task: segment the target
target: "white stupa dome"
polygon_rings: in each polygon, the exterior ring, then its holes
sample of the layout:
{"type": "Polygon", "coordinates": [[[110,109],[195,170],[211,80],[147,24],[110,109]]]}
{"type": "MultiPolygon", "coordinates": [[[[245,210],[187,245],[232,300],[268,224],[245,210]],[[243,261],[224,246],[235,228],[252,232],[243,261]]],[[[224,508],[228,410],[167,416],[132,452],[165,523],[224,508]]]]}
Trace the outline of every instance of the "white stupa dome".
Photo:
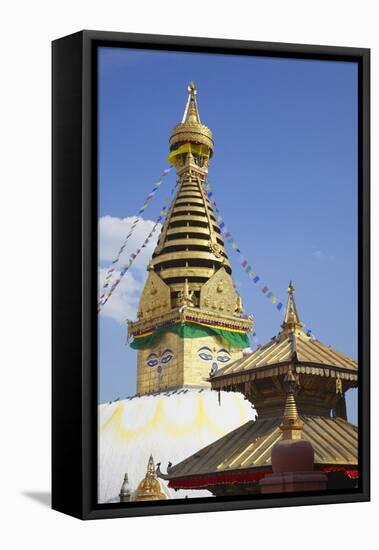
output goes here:
{"type": "MultiPolygon", "coordinates": [[[[135,397],[100,405],[98,406],[99,444],[98,503],[119,502],[118,495],[126,472],[128,476],[130,489],[133,494],[146,472],[146,465],[151,453],[156,463],[161,463],[161,468],[165,473],[168,462],[177,463],[255,417],[256,413],[251,404],[241,393],[235,392],[213,391],[209,389],[185,388],[182,389],[135,397]]],[[[212,496],[209,491],[175,491],[167,487],[167,482],[162,480],[162,488],[169,498],[212,496]]]]}

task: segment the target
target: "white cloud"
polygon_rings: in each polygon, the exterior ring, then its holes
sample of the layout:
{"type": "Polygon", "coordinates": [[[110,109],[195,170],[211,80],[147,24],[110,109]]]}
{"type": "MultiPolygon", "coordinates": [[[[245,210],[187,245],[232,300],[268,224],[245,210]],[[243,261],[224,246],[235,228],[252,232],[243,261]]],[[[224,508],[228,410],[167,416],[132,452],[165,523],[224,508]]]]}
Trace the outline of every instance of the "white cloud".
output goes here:
{"type": "MultiPolygon", "coordinates": [[[[100,315],[109,317],[123,324],[129,319],[136,319],[139,298],[145,282],[147,274],[146,268],[154,250],[161,228],[159,224],[148,244],[137,257],[130,270],[126,273],[108,301],[102,309],[100,315]]],[[[99,286],[103,284],[109,264],[114,260],[135,218],[130,217],[122,219],[109,216],[105,216],[99,219],[99,259],[100,265],[98,269],[99,279],[99,286]]],[[[123,265],[128,263],[130,254],[134,252],[140,247],[155,225],[153,221],[140,218],[138,223],[122,255],[111,280],[111,284],[118,278],[123,265]]]]}
{"type": "MultiPolygon", "coordinates": [[[[112,295],[101,310],[100,315],[114,319],[121,324],[125,324],[127,319],[136,319],[136,315],[138,306],[138,302],[140,294],[143,288],[144,282],[146,276],[140,273],[141,277],[137,278],[133,275],[132,271],[128,271],[124,276],[112,295]]],[[[98,274],[99,286],[103,283],[107,270],[103,268],[98,268],[98,274]]],[[[116,270],[111,281],[112,282],[119,278],[120,271],[116,270]]]]}
{"type": "MultiPolygon", "coordinates": [[[[99,260],[102,265],[107,267],[115,258],[131,227],[135,217],[120,218],[108,216],[102,216],[99,221],[99,260]]],[[[121,258],[120,266],[128,262],[129,255],[134,252],[140,247],[155,225],[155,221],[140,219],[127,243],[126,247],[121,258]]],[[[157,228],[147,246],[141,252],[132,266],[136,269],[145,269],[156,245],[161,228],[161,224],[158,224],[157,228]]]]}
{"type": "Polygon", "coordinates": [[[322,254],[321,250],[317,250],[313,252],[312,255],[313,256],[317,258],[321,258],[323,256],[323,252],[322,254]]]}
{"type": "Polygon", "coordinates": [[[325,260],[334,261],[335,257],[333,254],[327,253],[324,252],[320,250],[315,250],[317,251],[312,252],[312,256],[318,259],[323,260],[321,259],[325,260]]]}

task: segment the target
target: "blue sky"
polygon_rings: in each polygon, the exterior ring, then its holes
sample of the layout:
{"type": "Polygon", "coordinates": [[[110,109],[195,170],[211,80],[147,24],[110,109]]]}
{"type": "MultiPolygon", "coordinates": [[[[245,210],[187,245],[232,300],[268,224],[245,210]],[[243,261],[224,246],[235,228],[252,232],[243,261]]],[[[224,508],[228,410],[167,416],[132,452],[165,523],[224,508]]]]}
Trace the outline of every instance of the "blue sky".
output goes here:
{"type": "MultiPolygon", "coordinates": [[[[288,281],[294,280],[296,302],[302,320],[321,341],[357,359],[357,65],[353,63],[151,51],[110,48],[101,48],[99,55],[99,216],[109,230],[104,254],[100,254],[101,267],[106,267],[120,244],[126,225],[116,220],[134,216],[167,164],[168,140],[172,127],[181,120],[187,96],[187,84],[191,79],[197,83],[199,109],[202,120],[214,133],[215,149],[209,173],[214,195],[226,224],[233,234],[243,254],[274,293],[285,301],[288,281]]],[[[100,402],[135,394],[136,353],[126,345],[126,326],[122,319],[134,314],[148,259],[146,253],[129,275],[130,286],[105,309],[99,319],[100,402]]],[[[246,312],[254,314],[258,341],[263,343],[278,332],[283,314],[273,307],[238,265],[238,257],[233,250],[229,250],[235,282],[243,298],[246,312]]],[[[153,220],[158,216],[164,200],[172,188],[175,178],[171,172],[144,215],[144,220],[153,220]]],[[[125,258],[142,243],[151,226],[141,223],[139,234],[127,249],[125,258]]],[[[354,391],[348,395],[349,417],[356,422],[356,396],[354,391]]]]}

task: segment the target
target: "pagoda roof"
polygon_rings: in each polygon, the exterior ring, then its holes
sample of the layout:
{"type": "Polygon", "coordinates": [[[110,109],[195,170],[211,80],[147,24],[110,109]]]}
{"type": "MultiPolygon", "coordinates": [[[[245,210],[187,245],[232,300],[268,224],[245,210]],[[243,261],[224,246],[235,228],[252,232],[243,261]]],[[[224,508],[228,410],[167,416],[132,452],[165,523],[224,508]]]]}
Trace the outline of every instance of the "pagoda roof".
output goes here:
{"type": "Polygon", "coordinates": [[[293,296],[294,290],[291,282],[288,289],[289,294],[285,317],[281,331],[267,343],[254,351],[229,365],[225,366],[218,370],[212,378],[212,385],[217,388],[222,381],[248,373],[254,377],[264,377],[285,373],[289,364],[296,365],[297,373],[336,377],[357,381],[358,369],[358,363],[348,356],[321,342],[303,331],[293,296]]]}
{"type": "MultiPolygon", "coordinates": [[[[348,356],[300,331],[298,333],[287,335],[284,339],[281,333],[265,345],[229,365],[218,370],[212,380],[220,379],[227,376],[244,373],[253,370],[259,370],[283,364],[293,363],[304,364],[304,372],[311,374],[322,374],[317,370],[317,366],[322,369],[328,368],[334,371],[341,371],[341,376],[345,371],[354,374],[355,380],[358,369],[358,363],[348,356]]],[[[300,367],[299,372],[303,372],[300,367]]]]}
{"type": "MultiPolygon", "coordinates": [[[[242,482],[254,480],[254,472],[259,475],[259,470],[267,473],[271,466],[271,452],[273,445],[282,439],[283,432],[280,428],[282,417],[253,420],[248,422],[169,469],[169,487],[176,488],[199,488],[218,483],[225,483],[226,476],[235,475],[235,479],[242,482]]],[[[326,471],[355,469],[358,463],[358,430],[356,426],[340,418],[331,418],[319,416],[306,416],[301,415],[300,419],[304,424],[301,438],[311,443],[315,454],[315,468],[326,471]]]]}

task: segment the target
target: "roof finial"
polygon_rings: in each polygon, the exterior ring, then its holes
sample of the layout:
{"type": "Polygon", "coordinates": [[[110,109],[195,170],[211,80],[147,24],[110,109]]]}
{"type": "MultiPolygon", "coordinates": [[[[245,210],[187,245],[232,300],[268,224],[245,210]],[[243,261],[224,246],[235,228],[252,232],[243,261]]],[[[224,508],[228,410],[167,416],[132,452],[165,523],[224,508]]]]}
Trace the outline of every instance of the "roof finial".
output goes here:
{"type": "Polygon", "coordinates": [[[303,423],[300,419],[298,413],[295,398],[294,396],[298,386],[296,379],[291,368],[284,378],[284,386],[286,393],[286,400],[282,423],[279,428],[283,431],[283,439],[301,439],[301,434],[303,427],[303,423]]]}
{"type": "Polygon", "coordinates": [[[155,467],[153,457],[151,453],[150,455],[147,467],[147,476],[151,477],[155,477],[155,467]]]}
{"type": "Polygon", "coordinates": [[[182,123],[189,122],[193,122],[201,124],[201,122],[196,99],[197,92],[195,82],[191,80],[188,86],[188,93],[189,93],[185,109],[182,120],[182,123]]]}
{"type": "Polygon", "coordinates": [[[282,325],[283,329],[292,332],[297,329],[304,327],[303,323],[301,323],[297,310],[294,298],[295,289],[291,279],[288,286],[288,297],[285,315],[284,321],[282,325]]]}

